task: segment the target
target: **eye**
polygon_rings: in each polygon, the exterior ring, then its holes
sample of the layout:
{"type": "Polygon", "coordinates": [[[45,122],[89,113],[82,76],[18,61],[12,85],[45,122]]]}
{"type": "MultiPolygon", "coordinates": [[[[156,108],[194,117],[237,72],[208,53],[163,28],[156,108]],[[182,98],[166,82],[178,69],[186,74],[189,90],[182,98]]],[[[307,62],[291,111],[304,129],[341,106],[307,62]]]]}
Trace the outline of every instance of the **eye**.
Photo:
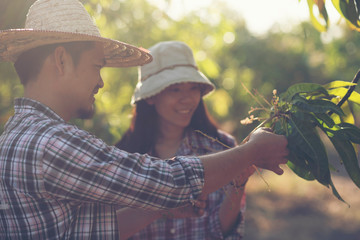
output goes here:
{"type": "Polygon", "coordinates": [[[200,85],[195,85],[191,87],[191,90],[194,91],[200,91],[201,93],[202,89],[202,86],[200,85]]]}
{"type": "Polygon", "coordinates": [[[176,92],[180,91],[180,88],[176,87],[171,87],[168,89],[172,92],[176,92]]]}
{"type": "Polygon", "coordinates": [[[105,65],[105,60],[104,62],[102,61],[96,61],[98,62],[94,62],[94,64],[95,68],[99,69],[99,70],[103,68],[105,65]]]}

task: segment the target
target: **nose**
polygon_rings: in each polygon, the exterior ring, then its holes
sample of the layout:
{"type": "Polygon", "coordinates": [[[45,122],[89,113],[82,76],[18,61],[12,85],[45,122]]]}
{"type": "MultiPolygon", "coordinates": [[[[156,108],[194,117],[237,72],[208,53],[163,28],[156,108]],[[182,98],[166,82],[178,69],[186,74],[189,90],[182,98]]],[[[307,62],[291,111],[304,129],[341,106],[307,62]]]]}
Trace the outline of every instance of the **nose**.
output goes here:
{"type": "Polygon", "coordinates": [[[99,88],[103,88],[104,86],[104,82],[101,76],[100,75],[100,80],[98,86],[99,88]]]}
{"type": "Polygon", "coordinates": [[[181,96],[180,101],[183,102],[192,102],[194,98],[193,93],[192,95],[191,91],[187,91],[185,90],[181,92],[181,96]]]}

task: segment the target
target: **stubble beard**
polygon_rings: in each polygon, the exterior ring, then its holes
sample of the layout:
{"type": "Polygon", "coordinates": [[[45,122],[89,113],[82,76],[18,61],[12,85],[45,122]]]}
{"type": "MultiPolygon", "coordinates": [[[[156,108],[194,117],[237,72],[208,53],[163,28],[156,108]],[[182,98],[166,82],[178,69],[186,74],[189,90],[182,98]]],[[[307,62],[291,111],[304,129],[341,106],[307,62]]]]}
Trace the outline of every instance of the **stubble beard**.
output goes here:
{"type": "Polygon", "coordinates": [[[94,116],[95,112],[95,105],[93,105],[93,107],[89,109],[85,109],[83,108],[79,109],[77,113],[78,113],[78,118],[83,119],[83,120],[90,119],[94,116]]]}

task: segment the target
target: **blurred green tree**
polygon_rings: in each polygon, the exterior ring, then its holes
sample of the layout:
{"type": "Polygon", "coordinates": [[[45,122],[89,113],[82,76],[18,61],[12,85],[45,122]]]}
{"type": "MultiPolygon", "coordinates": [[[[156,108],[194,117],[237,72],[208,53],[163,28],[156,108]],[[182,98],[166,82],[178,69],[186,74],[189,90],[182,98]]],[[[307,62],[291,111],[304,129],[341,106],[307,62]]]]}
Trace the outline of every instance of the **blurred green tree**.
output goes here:
{"type": "MultiPolygon", "coordinates": [[[[244,21],[238,13],[220,1],[200,11],[190,13],[177,20],[172,19],[163,11],[144,0],[83,0],[84,5],[94,18],[103,36],[112,38],[146,48],[160,41],[177,40],[186,42],[194,51],[195,58],[201,71],[213,81],[218,89],[206,99],[210,111],[224,128],[241,139],[255,126],[241,126],[239,122],[256,103],[243,86],[268,98],[275,87],[281,92],[294,83],[303,82],[313,82],[324,83],[336,79],[351,80],[360,65],[358,46],[360,45],[360,40],[355,31],[345,28],[342,37],[326,43],[322,40],[323,33],[319,32],[310,23],[304,22],[293,28],[291,32],[284,33],[273,30],[261,37],[252,35],[248,30],[244,21]]],[[[115,143],[129,126],[131,110],[130,99],[137,80],[137,68],[126,68],[118,69],[106,68],[101,71],[106,85],[98,94],[96,103],[97,113],[92,120],[77,120],[73,122],[100,137],[109,143],[115,143]]],[[[12,113],[12,103],[14,98],[22,95],[22,88],[10,63],[0,63],[0,132],[2,132],[4,124],[12,113]]],[[[27,9],[34,0],[24,2],[23,0],[5,0],[0,2],[0,29],[23,27],[27,9]]]]}

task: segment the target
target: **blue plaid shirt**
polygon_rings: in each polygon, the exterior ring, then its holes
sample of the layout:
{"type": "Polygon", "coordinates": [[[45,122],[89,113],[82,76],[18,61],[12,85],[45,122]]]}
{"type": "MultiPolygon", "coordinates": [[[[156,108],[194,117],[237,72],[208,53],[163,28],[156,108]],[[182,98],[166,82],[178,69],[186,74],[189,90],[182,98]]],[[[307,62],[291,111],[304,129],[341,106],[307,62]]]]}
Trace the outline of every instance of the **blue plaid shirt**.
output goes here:
{"type": "Polygon", "coordinates": [[[0,239],[118,239],[119,235],[116,219],[116,209],[120,206],[129,206],[146,209],[172,208],[187,203],[200,194],[204,180],[203,166],[197,157],[178,157],[171,161],[163,161],[146,155],[130,154],[108,145],[101,140],[73,125],[68,124],[49,108],[38,102],[25,98],[15,99],[15,115],[6,123],[4,132],[0,137],[0,198],[2,209],[0,209],[0,239]]]}

